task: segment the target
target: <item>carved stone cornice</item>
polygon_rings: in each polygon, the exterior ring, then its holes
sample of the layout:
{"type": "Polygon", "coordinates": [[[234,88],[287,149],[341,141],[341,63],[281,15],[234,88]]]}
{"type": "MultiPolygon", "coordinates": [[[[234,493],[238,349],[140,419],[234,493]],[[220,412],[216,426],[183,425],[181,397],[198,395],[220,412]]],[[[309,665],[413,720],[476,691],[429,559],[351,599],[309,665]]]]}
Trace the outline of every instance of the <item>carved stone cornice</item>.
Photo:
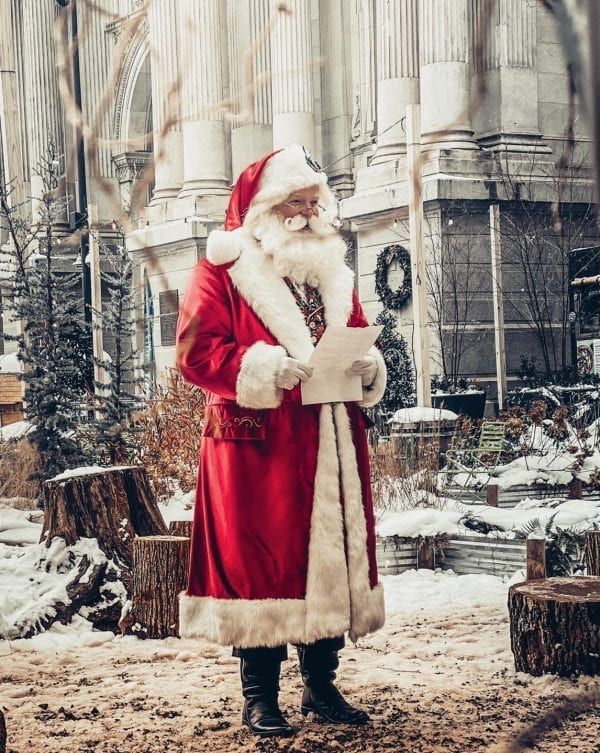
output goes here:
{"type": "Polygon", "coordinates": [[[118,180],[120,184],[130,182],[139,179],[143,174],[152,157],[152,152],[124,152],[117,154],[113,154],[112,159],[115,166],[118,180]]]}

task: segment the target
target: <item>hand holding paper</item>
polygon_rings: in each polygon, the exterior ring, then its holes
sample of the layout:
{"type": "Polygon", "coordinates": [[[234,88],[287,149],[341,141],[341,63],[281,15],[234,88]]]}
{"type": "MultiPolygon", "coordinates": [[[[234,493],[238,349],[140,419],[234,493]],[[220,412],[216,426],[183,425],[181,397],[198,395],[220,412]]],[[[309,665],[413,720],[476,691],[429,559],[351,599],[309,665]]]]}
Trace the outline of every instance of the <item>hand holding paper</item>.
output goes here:
{"type": "Polygon", "coordinates": [[[363,328],[328,327],[312,354],[308,362],[310,366],[315,367],[311,379],[301,384],[303,404],[358,401],[362,399],[362,365],[358,371],[352,371],[354,364],[364,358],[382,330],[382,326],[371,326],[363,328]]]}

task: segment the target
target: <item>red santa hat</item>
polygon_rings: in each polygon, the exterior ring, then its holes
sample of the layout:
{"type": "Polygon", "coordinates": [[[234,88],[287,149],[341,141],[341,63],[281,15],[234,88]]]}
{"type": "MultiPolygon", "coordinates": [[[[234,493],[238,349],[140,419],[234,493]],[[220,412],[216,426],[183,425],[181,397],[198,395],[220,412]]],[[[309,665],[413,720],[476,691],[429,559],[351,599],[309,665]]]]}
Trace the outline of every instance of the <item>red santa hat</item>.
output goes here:
{"type": "Polygon", "coordinates": [[[304,147],[295,144],[271,153],[246,167],[240,175],[232,191],[225,217],[224,231],[214,230],[209,236],[207,243],[207,259],[216,264],[224,264],[237,258],[240,252],[242,239],[238,230],[243,227],[248,227],[260,215],[286,199],[290,194],[303,189],[316,186],[320,188],[321,201],[330,207],[335,200],[327,184],[327,176],[312,159],[304,147]]]}

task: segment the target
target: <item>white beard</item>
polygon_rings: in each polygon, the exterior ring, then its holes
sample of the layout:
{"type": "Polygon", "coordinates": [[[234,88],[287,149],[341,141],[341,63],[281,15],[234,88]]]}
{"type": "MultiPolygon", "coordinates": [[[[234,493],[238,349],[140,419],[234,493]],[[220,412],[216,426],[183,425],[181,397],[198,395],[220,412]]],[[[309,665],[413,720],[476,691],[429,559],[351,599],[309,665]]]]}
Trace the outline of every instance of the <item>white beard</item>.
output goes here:
{"type": "Polygon", "coordinates": [[[281,277],[287,277],[300,284],[306,283],[317,288],[323,274],[329,275],[333,271],[344,268],[347,249],[345,241],[328,221],[319,217],[311,217],[306,228],[302,229],[296,227],[298,223],[288,223],[287,227],[281,217],[272,212],[267,212],[255,220],[250,229],[259,242],[264,253],[272,257],[275,270],[281,277]]]}

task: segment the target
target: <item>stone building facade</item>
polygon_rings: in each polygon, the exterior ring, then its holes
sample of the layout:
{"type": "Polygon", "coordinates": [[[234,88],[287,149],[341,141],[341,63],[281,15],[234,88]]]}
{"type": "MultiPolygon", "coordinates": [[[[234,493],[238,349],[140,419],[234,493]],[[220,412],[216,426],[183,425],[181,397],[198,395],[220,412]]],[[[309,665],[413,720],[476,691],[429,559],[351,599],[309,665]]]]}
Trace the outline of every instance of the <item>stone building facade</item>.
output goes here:
{"type": "MultiPolygon", "coordinates": [[[[76,215],[77,181],[85,177],[86,201],[96,203],[106,237],[110,240],[117,205],[128,209],[134,196],[142,196],[125,239],[135,258],[140,310],[140,337],[148,372],[159,375],[174,362],[174,324],[191,269],[204,252],[207,234],[221,223],[230,188],[243,166],[270,150],[295,142],[303,143],[326,170],[340,199],[340,214],[353,251],[360,296],[371,320],[382,307],[375,292],[374,271],[379,252],[392,243],[411,248],[407,230],[407,175],[406,106],[420,103],[428,265],[439,299],[431,304],[433,372],[453,361],[451,349],[465,348],[454,371],[493,382],[494,362],[488,211],[491,203],[499,202],[512,234],[543,233],[544,224],[530,216],[547,218],[550,252],[556,245],[550,208],[567,188],[575,217],[570,245],[587,245],[597,240],[587,216],[591,194],[586,159],[589,140],[579,117],[575,122],[576,145],[568,180],[558,181],[554,164],[565,150],[565,130],[569,121],[569,84],[552,17],[535,0],[499,0],[490,7],[486,0],[287,0],[152,0],[104,0],[99,4],[76,0],[82,119],[94,132],[79,169],[72,167],[65,184],[71,207],[65,225],[76,215]],[[442,272],[448,258],[454,266],[450,284],[442,272]],[[275,10],[285,4],[292,13],[275,10]]],[[[49,135],[74,165],[75,145],[60,70],[64,63],[56,20],[66,9],[54,0],[11,0],[15,104],[12,129],[3,128],[4,154],[11,132],[19,155],[17,176],[35,197],[35,168],[49,135]]],[[[540,340],[531,324],[522,269],[517,264],[505,274],[505,302],[523,299],[523,307],[505,305],[509,372],[517,371],[520,354],[539,356],[540,340]]],[[[553,291],[550,329],[559,328],[565,305],[553,291]]],[[[410,340],[412,316],[410,304],[398,313],[401,330],[410,340]]],[[[400,273],[390,269],[391,284],[400,283],[400,273]]]]}

